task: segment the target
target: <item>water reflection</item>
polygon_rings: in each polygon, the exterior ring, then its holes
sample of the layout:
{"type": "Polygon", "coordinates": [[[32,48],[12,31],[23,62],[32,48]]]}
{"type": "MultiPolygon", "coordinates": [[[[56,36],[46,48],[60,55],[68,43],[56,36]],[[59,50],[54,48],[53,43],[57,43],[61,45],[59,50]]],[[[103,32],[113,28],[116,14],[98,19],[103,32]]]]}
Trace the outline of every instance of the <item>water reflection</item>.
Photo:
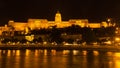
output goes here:
{"type": "Polygon", "coordinates": [[[16,56],[19,56],[20,54],[20,50],[17,50],[14,52],[16,56]]]}
{"type": "Polygon", "coordinates": [[[73,50],[73,55],[78,55],[79,51],[77,50],[73,50]]]}
{"type": "Polygon", "coordinates": [[[113,52],[107,52],[107,56],[113,56],[113,52]]]}
{"type": "Polygon", "coordinates": [[[99,52],[97,51],[93,51],[94,56],[98,56],[99,54],[99,52]]]}
{"type": "Polygon", "coordinates": [[[83,53],[83,55],[87,55],[87,51],[82,51],[83,53]]]}
{"type": "Polygon", "coordinates": [[[70,50],[63,50],[63,55],[68,55],[70,52],[70,50]]]}
{"type": "Polygon", "coordinates": [[[43,50],[37,49],[39,50],[32,50],[26,49],[28,50],[0,50],[0,68],[57,68],[55,67],[60,68],[120,68],[120,52],[111,52],[95,51],[89,51],[83,50],[85,51],[79,50],[46,50],[48,49],[43,50]]]}

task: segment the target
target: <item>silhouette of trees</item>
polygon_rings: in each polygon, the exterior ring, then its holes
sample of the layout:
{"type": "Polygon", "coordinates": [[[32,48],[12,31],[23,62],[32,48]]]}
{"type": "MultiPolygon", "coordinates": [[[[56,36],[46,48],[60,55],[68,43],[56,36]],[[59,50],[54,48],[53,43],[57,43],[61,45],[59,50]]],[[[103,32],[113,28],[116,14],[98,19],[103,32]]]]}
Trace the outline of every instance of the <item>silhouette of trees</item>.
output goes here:
{"type": "Polygon", "coordinates": [[[33,39],[33,42],[36,43],[42,43],[43,41],[41,37],[37,38],[39,39],[33,39]]]}
{"type": "Polygon", "coordinates": [[[49,37],[50,37],[50,42],[54,42],[58,43],[58,44],[63,42],[63,39],[61,37],[61,30],[57,28],[56,27],[55,25],[52,29],[49,37]]]}
{"type": "Polygon", "coordinates": [[[88,43],[95,42],[96,42],[96,36],[94,32],[91,28],[87,27],[84,27],[82,30],[82,40],[88,43]]]}
{"type": "Polygon", "coordinates": [[[20,39],[20,43],[22,43],[22,44],[27,42],[27,40],[26,39],[22,39],[21,41],[20,39]]]}
{"type": "MultiPolygon", "coordinates": [[[[92,28],[86,27],[82,28],[78,25],[71,25],[71,26],[63,28],[58,28],[55,26],[54,26],[51,28],[46,29],[42,28],[43,29],[38,29],[32,30],[29,32],[31,36],[32,34],[35,35],[46,35],[50,37],[46,37],[49,43],[50,42],[55,42],[59,44],[63,42],[64,41],[69,42],[67,43],[72,43],[77,39],[64,39],[60,36],[62,36],[62,34],[71,35],[82,35],[82,40],[77,41],[77,43],[85,42],[89,43],[98,41],[97,39],[100,37],[111,37],[115,36],[115,27],[111,26],[112,27],[106,27],[96,28],[92,28]]],[[[0,42],[5,43],[6,43],[10,41],[11,42],[15,42],[15,43],[19,41],[21,42],[19,43],[25,43],[28,41],[25,39],[20,40],[15,38],[8,39],[10,38],[6,38],[0,42]]],[[[34,43],[38,42],[42,43],[43,41],[43,40],[40,36],[39,38],[35,38],[32,42],[34,43]]],[[[18,31],[14,31],[14,36],[18,36],[21,35],[21,32],[18,31]]],[[[21,36],[25,36],[24,34],[21,36]]]]}

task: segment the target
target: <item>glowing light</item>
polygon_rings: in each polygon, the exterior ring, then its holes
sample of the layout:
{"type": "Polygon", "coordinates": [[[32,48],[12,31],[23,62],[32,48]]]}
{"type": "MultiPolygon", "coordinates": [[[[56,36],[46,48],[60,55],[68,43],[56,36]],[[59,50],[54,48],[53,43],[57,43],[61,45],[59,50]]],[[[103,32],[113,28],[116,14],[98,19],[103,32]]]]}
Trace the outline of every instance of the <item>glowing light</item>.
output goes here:
{"type": "Polygon", "coordinates": [[[107,52],[108,57],[109,56],[112,56],[114,54],[111,52],[107,52]]]}
{"type": "Polygon", "coordinates": [[[78,54],[78,50],[73,50],[73,55],[77,55],[78,54]]]}
{"type": "Polygon", "coordinates": [[[115,68],[120,68],[120,59],[119,61],[120,57],[120,53],[114,53],[114,57],[115,63],[115,68]]]}
{"type": "Polygon", "coordinates": [[[68,50],[63,50],[63,55],[66,55],[70,53],[70,51],[68,50]]]}
{"type": "Polygon", "coordinates": [[[8,56],[12,55],[11,54],[11,51],[9,49],[7,55],[8,56]]]}
{"type": "Polygon", "coordinates": [[[113,68],[113,63],[114,62],[110,61],[107,63],[109,64],[109,68],[113,68]]]}
{"type": "Polygon", "coordinates": [[[115,31],[116,35],[118,32],[119,31],[115,31]]]}
{"type": "Polygon", "coordinates": [[[109,18],[106,20],[109,22],[112,20],[109,18]]]}
{"type": "Polygon", "coordinates": [[[61,21],[62,21],[60,12],[58,11],[55,16],[55,22],[57,23],[61,23],[61,21]]]}
{"type": "Polygon", "coordinates": [[[52,55],[56,55],[56,50],[51,50],[52,54],[52,55]]]}
{"type": "Polygon", "coordinates": [[[116,37],[115,40],[116,42],[120,42],[120,38],[118,37],[116,37]]]}
{"type": "Polygon", "coordinates": [[[5,52],[7,51],[3,50],[3,54],[5,54],[5,52]]]}
{"type": "Polygon", "coordinates": [[[42,43],[45,45],[48,43],[45,41],[42,43]]]}
{"type": "Polygon", "coordinates": [[[97,51],[93,51],[93,54],[96,56],[100,55],[99,54],[99,52],[97,51]]]}
{"type": "Polygon", "coordinates": [[[0,54],[2,51],[3,50],[0,50],[0,54]]]}
{"type": "Polygon", "coordinates": [[[44,50],[44,54],[46,57],[47,53],[47,49],[44,50]]]}
{"type": "MultiPolygon", "coordinates": [[[[29,31],[28,27],[32,30],[36,29],[45,28],[49,28],[49,27],[57,25],[57,28],[62,28],[70,26],[74,24],[74,25],[78,25],[82,27],[88,27],[88,26],[92,28],[100,28],[102,23],[102,26],[107,27],[108,27],[110,23],[108,24],[107,22],[97,23],[88,23],[88,19],[71,19],[68,21],[62,21],[61,13],[58,11],[55,15],[55,21],[49,21],[46,19],[28,19],[28,22],[15,22],[12,20],[11,19],[8,23],[9,26],[15,27],[13,28],[17,31],[23,31],[27,32],[25,33],[26,35],[29,31]],[[44,26],[43,24],[44,22],[44,26]]],[[[10,30],[8,26],[6,24],[4,27],[0,27],[1,31],[0,30],[0,35],[1,35],[3,31],[9,31],[10,30]]],[[[111,21],[111,18],[106,20],[109,22],[111,21]]],[[[114,23],[113,25],[115,25],[114,23]]]]}
{"type": "Polygon", "coordinates": [[[31,51],[27,49],[26,52],[26,56],[28,56],[30,52],[31,51]]]}
{"type": "Polygon", "coordinates": [[[2,55],[1,54],[2,50],[0,50],[0,59],[2,55]]]}
{"type": "Polygon", "coordinates": [[[120,68],[120,61],[118,60],[116,60],[115,63],[115,68],[120,68]]]}
{"type": "Polygon", "coordinates": [[[116,27],[116,31],[117,30],[120,28],[116,27]]]}
{"type": "Polygon", "coordinates": [[[120,53],[115,53],[114,55],[115,57],[119,57],[120,59],[120,53]]]}
{"type": "Polygon", "coordinates": [[[87,51],[82,51],[83,53],[83,55],[87,55],[87,51]]]}
{"type": "Polygon", "coordinates": [[[16,55],[19,56],[20,54],[20,50],[16,50],[16,55]]]}
{"type": "Polygon", "coordinates": [[[108,26],[107,22],[102,22],[102,26],[107,27],[108,26]]]}
{"type": "Polygon", "coordinates": [[[30,35],[32,36],[25,36],[25,39],[29,41],[32,41],[34,39],[34,35],[30,35]]]}
{"type": "Polygon", "coordinates": [[[35,56],[38,56],[38,50],[35,50],[35,56]]]}
{"type": "Polygon", "coordinates": [[[14,56],[16,51],[15,50],[12,51],[13,53],[14,56]]]}

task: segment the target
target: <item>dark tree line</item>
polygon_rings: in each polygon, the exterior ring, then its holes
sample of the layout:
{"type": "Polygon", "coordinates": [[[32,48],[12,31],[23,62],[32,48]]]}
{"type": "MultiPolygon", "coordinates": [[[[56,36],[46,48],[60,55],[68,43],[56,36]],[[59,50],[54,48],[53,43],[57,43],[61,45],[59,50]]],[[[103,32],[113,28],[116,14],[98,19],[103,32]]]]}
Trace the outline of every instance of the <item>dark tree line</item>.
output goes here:
{"type": "MultiPolygon", "coordinates": [[[[56,28],[56,26],[54,26],[50,29],[40,29],[32,30],[28,33],[31,35],[31,34],[38,35],[47,35],[50,37],[46,39],[48,39],[48,42],[52,42],[61,43],[64,41],[65,41],[61,36],[61,34],[66,33],[68,35],[74,35],[81,34],[82,36],[82,40],[79,42],[88,42],[86,43],[96,42],[99,37],[113,37],[115,34],[115,27],[105,27],[107,28],[103,27],[99,28],[93,28],[95,29],[87,27],[81,28],[81,27],[77,25],[73,25],[68,27],[62,28],[56,28]]],[[[5,39],[1,42],[15,41],[14,42],[18,41],[18,39],[11,39],[13,40],[9,39],[5,39]]],[[[37,38],[39,39],[35,39],[31,42],[43,42],[42,38],[37,38]]],[[[75,40],[73,39],[68,39],[67,42],[72,42],[75,40]]],[[[22,44],[23,43],[27,41],[28,40],[22,39],[24,40],[20,40],[22,44]]],[[[16,37],[19,33],[15,32],[16,37]]]]}

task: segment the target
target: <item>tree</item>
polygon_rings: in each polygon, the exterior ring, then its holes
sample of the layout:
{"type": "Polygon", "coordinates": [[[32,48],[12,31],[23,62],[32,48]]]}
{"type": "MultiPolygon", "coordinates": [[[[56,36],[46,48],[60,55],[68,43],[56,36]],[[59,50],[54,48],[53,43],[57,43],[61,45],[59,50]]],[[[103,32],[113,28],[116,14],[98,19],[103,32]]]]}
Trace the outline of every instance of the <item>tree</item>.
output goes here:
{"type": "Polygon", "coordinates": [[[63,39],[61,37],[61,31],[55,27],[53,27],[53,30],[52,28],[49,38],[50,36],[50,42],[55,42],[59,44],[63,42],[63,39]]]}
{"type": "Polygon", "coordinates": [[[88,43],[88,44],[92,42],[96,42],[97,40],[96,41],[96,36],[92,29],[87,27],[84,27],[82,31],[82,40],[88,43]]]}

